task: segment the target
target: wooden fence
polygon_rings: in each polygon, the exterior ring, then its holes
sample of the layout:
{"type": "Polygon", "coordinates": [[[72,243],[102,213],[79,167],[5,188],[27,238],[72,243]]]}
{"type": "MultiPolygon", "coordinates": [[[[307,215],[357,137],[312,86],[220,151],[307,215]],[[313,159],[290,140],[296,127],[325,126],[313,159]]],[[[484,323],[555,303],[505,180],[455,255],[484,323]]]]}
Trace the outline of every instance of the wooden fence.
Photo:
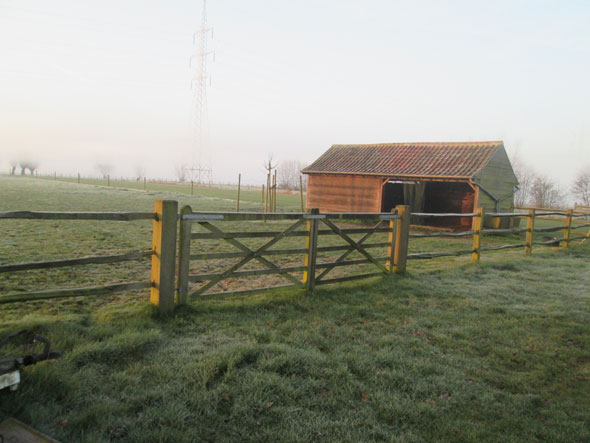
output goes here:
{"type": "MultiPolygon", "coordinates": [[[[148,281],[134,281],[130,282],[119,282],[107,285],[79,288],[67,288],[22,292],[14,292],[0,295],[0,304],[27,301],[66,297],[75,297],[93,295],[106,295],[122,291],[149,288],[152,284],[148,281]]],[[[152,212],[45,212],[23,211],[13,211],[9,212],[0,212],[0,219],[27,220],[87,220],[125,222],[140,220],[155,220],[156,214],[152,212]]],[[[152,256],[152,251],[133,251],[123,254],[104,256],[92,256],[55,260],[0,265],[0,274],[19,271],[43,269],[100,264],[116,263],[141,259],[152,256]]]]}
{"type": "MultiPolygon", "coordinates": [[[[254,276],[278,274],[289,282],[285,286],[296,286],[311,293],[316,285],[328,284],[393,272],[397,265],[396,256],[395,221],[401,217],[395,213],[355,213],[321,214],[316,210],[306,213],[264,213],[248,212],[234,213],[230,212],[220,213],[193,212],[188,205],[181,210],[180,220],[179,263],[177,304],[184,304],[188,298],[194,298],[201,295],[223,280],[254,276]],[[284,230],[251,232],[246,231],[228,232],[218,227],[219,222],[251,222],[260,221],[269,222],[278,220],[291,222],[284,230]],[[216,273],[189,274],[190,260],[217,260],[222,259],[241,259],[216,273]],[[223,240],[238,251],[205,253],[191,250],[191,240],[223,240]],[[350,266],[359,264],[373,264],[379,271],[351,276],[326,279],[326,275],[336,267],[350,266]],[[282,267],[266,257],[268,256],[304,255],[303,262],[295,266],[282,267]],[[293,237],[304,237],[305,244],[298,248],[270,249],[281,240],[293,237]],[[341,228],[334,223],[338,221],[360,220],[377,222],[373,227],[341,228]],[[318,238],[327,235],[338,236],[346,244],[335,246],[322,246],[318,238]],[[317,253],[343,251],[334,262],[317,263],[317,253]],[[263,238],[268,239],[265,243],[255,248],[247,246],[240,239],[263,238]],[[367,243],[372,235],[378,233],[388,233],[388,242],[367,243]],[[381,247],[387,247],[387,256],[376,257],[368,250],[381,247]],[[263,265],[263,269],[243,270],[244,266],[254,260],[263,265]],[[362,258],[351,260],[345,260],[355,250],[362,258]],[[191,230],[196,223],[207,232],[196,233],[191,230]],[[190,282],[204,283],[193,291],[189,291],[190,282]],[[352,240],[350,234],[365,234],[358,240],[352,240]],[[293,274],[301,274],[299,278],[293,274]]],[[[233,292],[244,293],[270,289],[270,286],[233,292]]]]}
{"type": "Polygon", "coordinates": [[[0,219],[123,221],[153,220],[152,251],[134,251],[124,254],[0,265],[0,273],[94,264],[114,263],[151,257],[151,281],[122,282],[101,286],[0,294],[0,304],[60,297],[74,297],[110,293],[127,290],[150,288],[150,301],[163,313],[170,313],[174,308],[200,296],[261,291],[277,287],[295,286],[311,294],[316,286],[387,274],[405,272],[407,260],[425,259],[469,255],[475,263],[480,260],[482,252],[520,248],[530,255],[536,246],[568,246],[573,241],[590,239],[589,221],[588,214],[569,211],[539,211],[529,208],[526,213],[484,213],[483,208],[473,213],[410,213],[408,206],[399,206],[391,213],[320,213],[316,210],[306,213],[217,212],[193,212],[189,206],[183,207],[179,213],[177,201],[156,201],[152,213],[32,212],[28,211],[0,212],[0,219]],[[418,217],[470,217],[473,221],[471,230],[462,232],[440,232],[410,233],[410,215],[418,217]],[[471,247],[452,251],[432,251],[408,253],[409,240],[435,237],[472,237],[471,247]],[[286,284],[217,292],[212,292],[213,287],[224,281],[256,277],[274,274],[286,280],[286,284]],[[499,229],[483,227],[484,217],[526,219],[526,227],[499,229]],[[524,234],[524,242],[486,246],[483,239],[490,234],[524,234]],[[325,278],[333,269],[370,265],[372,271],[359,274],[325,278]],[[191,263],[221,261],[223,268],[217,271],[190,273],[191,263]],[[200,248],[203,241],[217,241],[233,247],[230,251],[217,249],[213,252],[200,248]],[[279,229],[250,232],[245,226],[258,222],[259,226],[275,228],[274,221],[283,223],[279,229]],[[301,261],[283,266],[276,261],[279,256],[302,256],[301,261]],[[288,239],[301,242],[293,247],[276,248],[275,244],[288,239]],[[534,235],[561,232],[564,237],[538,240],[534,235]],[[318,253],[340,253],[332,261],[318,260],[318,253]],[[535,227],[536,220],[551,220],[555,226],[535,227]],[[336,237],[343,245],[323,244],[326,237],[336,237]],[[247,245],[248,239],[266,239],[263,244],[257,246],[247,245]],[[387,240],[368,242],[377,234],[387,234],[387,240]],[[245,269],[251,262],[258,262],[263,268],[245,269]],[[384,248],[387,252],[379,256],[372,251],[384,248]],[[348,258],[355,252],[360,258],[348,258]],[[227,260],[234,260],[234,264],[226,265],[227,260]],[[195,226],[199,227],[199,232],[192,231],[195,226]],[[237,230],[227,230],[237,225],[237,230]],[[343,221],[347,226],[338,226],[343,221]]]}

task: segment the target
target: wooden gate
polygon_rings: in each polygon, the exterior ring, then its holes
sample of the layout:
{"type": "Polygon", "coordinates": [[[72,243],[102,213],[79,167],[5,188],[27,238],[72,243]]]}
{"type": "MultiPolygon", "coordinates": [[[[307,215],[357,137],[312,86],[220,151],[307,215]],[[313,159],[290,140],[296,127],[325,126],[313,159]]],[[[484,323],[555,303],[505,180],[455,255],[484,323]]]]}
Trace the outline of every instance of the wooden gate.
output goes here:
{"type": "MultiPolygon", "coordinates": [[[[194,212],[186,205],[180,212],[180,228],[177,297],[176,304],[182,304],[199,296],[256,292],[279,287],[296,286],[312,294],[314,286],[381,275],[393,272],[395,263],[396,221],[400,217],[396,212],[379,214],[372,213],[320,214],[316,209],[309,213],[201,212],[194,212]],[[235,281],[255,276],[278,276],[283,280],[283,284],[251,288],[238,288],[235,281]],[[377,272],[369,272],[326,279],[327,274],[337,268],[366,264],[377,268],[377,272]],[[196,261],[221,264],[221,269],[211,272],[190,273],[191,263],[196,261]],[[372,227],[340,227],[335,224],[340,221],[349,222],[378,220],[372,227]],[[220,250],[210,244],[204,245],[206,241],[220,241],[230,246],[232,250],[220,250]],[[324,245],[317,239],[335,237],[345,242],[339,245],[331,244],[324,245]],[[334,260],[318,260],[318,254],[341,252],[334,260]],[[384,241],[369,243],[369,239],[380,232],[388,235],[384,241]],[[212,287],[231,280],[225,291],[211,292],[212,287]],[[387,255],[377,256],[369,251],[378,248],[387,249],[387,255]],[[221,222],[235,222],[225,224],[238,228],[232,231],[220,227],[221,222]],[[262,244],[253,245],[251,239],[266,239],[262,244]],[[354,259],[346,259],[355,252],[362,257],[354,259]],[[251,264],[257,262],[262,268],[251,269],[251,264]],[[199,241],[197,248],[190,247],[193,240],[199,241]],[[284,259],[296,255],[303,256],[298,259],[284,259]],[[254,225],[265,230],[249,230],[254,225]],[[363,234],[361,238],[355,240],[352,235],[363,234]],[[199,232],[192,232],[195,226],[199,226],[199,232]],[[280,242],[284,245],[280,249],[275,246],[280,242]]],[[[205,264],[200,270],[210,268],[205,264]]]]}

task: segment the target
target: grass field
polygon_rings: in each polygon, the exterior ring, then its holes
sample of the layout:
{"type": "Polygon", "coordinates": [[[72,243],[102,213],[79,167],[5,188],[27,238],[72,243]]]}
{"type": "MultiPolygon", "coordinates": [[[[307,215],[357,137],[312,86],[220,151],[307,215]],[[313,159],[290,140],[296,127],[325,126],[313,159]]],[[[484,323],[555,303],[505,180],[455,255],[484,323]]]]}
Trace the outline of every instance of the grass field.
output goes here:
{"type": "MultiPolygon", "coordinates": [[[[253,296],[205,298],[180,309],[171,318],[159,319],[147,302],[145,290],[105,298],[70,299],[0,306],[0,336],[26,327],[50,338],[65,357],[24,369],[22,387],[15,393],[0,391],[0,420],[12,415],[62,441],[444,441],[590,441],[590,242],[570,248],[538,248],[527,258],[520,249],[482,254],[482,264],[472,265],[469,257],[410,262],[408,276],[376,278],[356,283],[319,288],[312,298],[294,289],[276,290],[253,296]]],[[[150,249],[151,223],[2,221],[0,256],[3,263],[150,249]]],[[[0,177],[0,210],[150,211],[155,198],[173,198],[198,210],[231,210],[236,206],[229,196],[189,195],[0,177]]],[[[139,262],[0,275],[0,292],[43,287],[77,286],[147,278],[149,262],[139,262]]],[[[411,250],[465,249],[470,240],[417,239],[411,250]]],[[[521,241],[516,237],[485,238],[486,245],[521,241]]],[[[244,202],[244,209],[261,209],[259,201],[244,202]]]]}

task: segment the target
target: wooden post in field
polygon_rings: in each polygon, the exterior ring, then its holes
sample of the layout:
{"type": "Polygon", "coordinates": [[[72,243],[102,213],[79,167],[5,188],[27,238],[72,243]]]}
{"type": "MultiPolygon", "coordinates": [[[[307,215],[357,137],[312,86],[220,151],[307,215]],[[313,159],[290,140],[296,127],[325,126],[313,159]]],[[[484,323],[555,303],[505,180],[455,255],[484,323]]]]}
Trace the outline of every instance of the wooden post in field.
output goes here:
{"type": "Polygon", "coordinates": [[[150,302],[154,305],[158,306],[160,313],[165,314],[170,313],[174,310],[175,282],[175,276],[176,242],[177,222],[178,202],[170,200],[156,200],[154,203],[154,210],[156,217],[153,223],[152,259],[151,278],[151,285],[150,302]]]}
{"type": "Polygon", "coordinates": [[[410,207],[407,205],[398,205],[395,207],[400,218],[396,219],[396,233],[395,240],[394,263],[394,273],[405,273],[406,267],[409,235],[410,219],[410,207]]]}
{"type": "MultiPolygon", "coordinates": [[[[187,220],[180,218],[179,235],[178,273],[178,291],[176,299],[176,305],[182,305],[186,303],[188,291],[188,278],[190,258],[191,234],[192,226],[192,222],[187,220]]],[[[192,213],[192,207],[187,205],[182,208],[180,212],[181,216],[192,213]]]]}
{"type": "MultiPolygon", "coordinates": [[[[388,259],[387,267],[391,275],[394,271],[395,246],[396,236],[396,219],[391,219],[389,222],[389,227],[390,231],[388,233],[388,249],[387,251],[388,259]]],[[[397,213],[396,209],[392,209],[390,213],[397,213]]]]}
{"type": "Polygon", "coordinates": [[[272,212],[277,212],[277,171],[275,168],[275,175],[273,179],[273,192],[274,196],[272,200],[273,204],[272,210],[274,211],[272,212]]]}
{"type": "Polygon", "coordinates": [[[264,212],[268,212],[269,201],[270,197],[270,171],[267,175],[266,191],[265,198],[264,212]]]}
{"type": "Polygon", "coordinates": [[[144,177],[143,180],[143,190],[146,191],[146,177],[144,177]]]}
{"type": "Polygon", "coordinates": [[[303,195],[303,179],[301,173],[299,179],[300,183],[300,198],[301,208],[301,212],[305,212],[304,206],[303,195]]]}
{"type": "MultiPolygon", "coordinates": [[[[304,256],[304,265],[306,269],[303,274],[303,282],[307,294],[312,294],[315,286],[315,275],[317,252],[317,240],[319,224],[319,218],[308,218],[306,225],[307,229],[306,244],[306,252],[304,256]]],[[[319,209],[315,208],[310,210],[310,215],[315,216],[319,215],[319,209]]]]}
{"type": "Polygon", "coordinates": [[[533,241],[534,234],[535,214],[535,209],[529,209],[527,219],[527,225],[525,253],[528,255],[532,253],[533,241]]]}
{"type": "Polygon", "coordinates": [[[78,173],[77,176],[77,183],[80,184],[80,173],[78,173]]]}
{"type": "Polygon", "coordinates": [[[565,224],[564,235],[563,247],[568,248],[569,246],[571,233],[571,229],[573,213],[573,209],[569,209],[571,210],[567,210],[566,220],[565,224]]]}
{"type": "Polygon", "coordinates": [[[240,196],[241,177],[241,173],[239,173],[238,182],[237,198],[236,207],[236,212],[239,212],[240,196]]]}
{"type": "Polygon", "coordinates": [[[263,183],[262,188],[262,203],[264,206],[265,196],[265,186],[263,183]]]}
{"type": "Polygon", "coordinates": [[[270,184],[268,188],[269,197],[268,200],[268,212],[273,212],[272,209],[274,207],[274,203],[272,199],[274,196],[274,187],[272,184],[272,174],[269,174],[269,182],[270,184]]]}
{"type": "Polygon", "coordinates": [[[57,180],[57,175],[55,171],[54,174],[54,180],[57,180]]]}
{"type": "Polygon", "coordinates": [[[478,215],[474,217],[473,229],[475,232],[473,235],[473,243],[472,262],[479,262],[481,253],[480,249],[481,245],[481,237],[484,218],[484,208],[478,208],[476,211],[478,215]]]}
{"type": "Polygon", "coordinates": [[[195,181],[191,180],[191,195],[194,195],[194,182],[195,181]]]}
{"type": "Polygon", "coordinates": [[[107,186],[110,186],[110,175],[107,175],[107,186]]]}

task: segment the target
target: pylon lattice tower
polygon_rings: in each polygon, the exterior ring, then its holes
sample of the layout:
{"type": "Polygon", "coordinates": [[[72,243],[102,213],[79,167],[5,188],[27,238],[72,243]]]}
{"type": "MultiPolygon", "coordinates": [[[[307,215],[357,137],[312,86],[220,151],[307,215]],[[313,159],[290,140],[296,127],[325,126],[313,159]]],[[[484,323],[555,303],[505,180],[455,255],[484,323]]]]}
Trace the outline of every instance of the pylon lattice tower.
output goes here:
{"type": "Polygon", "coordinates": [[[197,49],[191,58],[191,62],[196,59],[194,75],[192,80],[193,96],[193,144],[191,166],[191,181],[196,181],[201,184],[204,180],[210,183],[212,178],[212,173],[211,160],[208,152],[206,148],[207,140],[207,87],[210,82],[210,76],[207,71],[207,62],[210,55],[214,55],[214,51],[208,50],[207,45],[209,37],[213,37],[213,28],[207,26],[207,0],[203,0],[202,9],[201,25],[199,29],[195,34],[193,43],[197,45],[197,49]]]}

